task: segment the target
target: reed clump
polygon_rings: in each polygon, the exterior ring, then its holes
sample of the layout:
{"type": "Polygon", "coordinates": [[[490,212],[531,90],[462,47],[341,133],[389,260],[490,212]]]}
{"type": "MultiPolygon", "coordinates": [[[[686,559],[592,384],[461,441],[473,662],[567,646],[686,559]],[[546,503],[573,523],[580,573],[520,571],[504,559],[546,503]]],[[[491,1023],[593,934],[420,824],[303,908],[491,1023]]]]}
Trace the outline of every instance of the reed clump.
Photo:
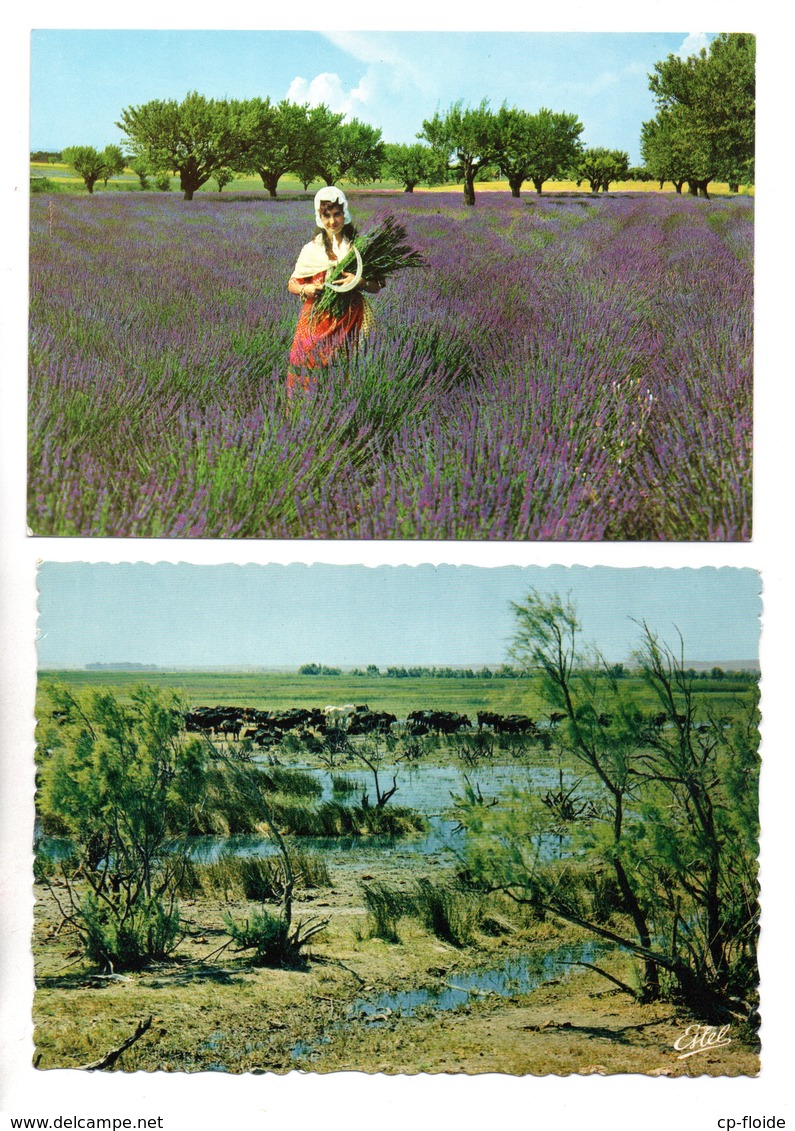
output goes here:
{"type": "Polygon", "coordinates": [[[371,935],[392,942],[400,942],[399,921],[404,918],[416,920],[430,933],[441,940],[457,947],[467,946],[475,942],[479,929],[490,922],[486,914],[486,898],[479,893],[466,890],[452,882],[423,877],[404,890],[385,882],[362,883],[361,887],[365,908],[370,919],[371,935]]]}

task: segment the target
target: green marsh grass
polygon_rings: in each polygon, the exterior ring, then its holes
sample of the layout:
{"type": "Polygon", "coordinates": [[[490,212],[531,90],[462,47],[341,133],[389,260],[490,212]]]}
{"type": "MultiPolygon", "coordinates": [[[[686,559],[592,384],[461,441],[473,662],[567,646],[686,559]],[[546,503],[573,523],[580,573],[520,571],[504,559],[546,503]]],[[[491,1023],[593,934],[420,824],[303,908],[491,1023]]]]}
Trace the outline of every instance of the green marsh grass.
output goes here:
{"type": "Polygon", "coordinates": [[[473,943],[485,916],[486,897],[479,893],[465,890],[447,880],[433,880],[423,877],[404,889],[384,881],[374,881],[360,885],[372,935],[390,942],[400,942],[399,924],[401,919],[412,919],[418,922],[431,934],[440,940],[456,947],[464,947],[473,943]]]}

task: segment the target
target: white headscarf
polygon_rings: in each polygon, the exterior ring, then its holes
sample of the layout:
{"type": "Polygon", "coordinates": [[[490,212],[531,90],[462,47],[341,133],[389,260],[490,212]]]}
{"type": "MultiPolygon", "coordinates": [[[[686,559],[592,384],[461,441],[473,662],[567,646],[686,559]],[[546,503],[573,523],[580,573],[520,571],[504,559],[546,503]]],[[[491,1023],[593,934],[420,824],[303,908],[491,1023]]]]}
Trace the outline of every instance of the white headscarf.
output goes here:
{"type": "Polygon", "coordinates": [[[320,208],[322,202],[329,202],[341,204],[343,208],[344,216],[344,220],[346,224],[351,223],[351,216],[349,211],[347,199],[342,190],[334,186],[328,186],[321,189],[315,194],[314,203],[316,223],[318,227],[322,227],[320,208]]]}

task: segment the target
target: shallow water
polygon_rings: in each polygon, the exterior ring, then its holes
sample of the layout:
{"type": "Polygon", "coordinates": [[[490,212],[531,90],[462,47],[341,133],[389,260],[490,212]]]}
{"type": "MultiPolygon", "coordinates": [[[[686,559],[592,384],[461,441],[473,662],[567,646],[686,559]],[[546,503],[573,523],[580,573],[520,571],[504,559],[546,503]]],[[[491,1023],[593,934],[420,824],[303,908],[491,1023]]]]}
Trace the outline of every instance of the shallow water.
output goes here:
{"type": "MultiPolygon", "coordinates": [[[[345,1019],[337,1023],[334,1028],[360,1021],[373,1026],[382,1026],[397,1018],[414,1016],[418,1010],[442,1012],[460,1008],[488,996],[511,998],[528,992],[550,979],[566,979],[574,965],[582,962],[591,963],[607,948],[592,940],[581,944],[562,946],[541,954],[511,956],[497,966],[461,972],[453,971],[435,987],[415,988],[369,997],[360,997],[353,1002],[345,1019]]],[[[317,1058],[319,1045],[330,1042],[327,1035],[314,1044],[299,1040],[291,1050],[294,1060],[317,1058]]]]}
{"type": "Polygon", "coordinates": [[[589,942],[580,945],[560,947],[541,955],[524,955],[511,957],[497,967],[458,973],[453,971],[440,987],[405,990],[371,999],[357,999],[351,1007],[350,1018],[363,1018],[388,1011],[399,1016],[412,1016],[419,1006],[427,1006],[440,1011],[458,1008],[476,998],[491,995],[508,998],[525,993],[544,982],[567,973],[574,962],[593,962],[598,950],[597,943],[589,942]]]}
{"type": "MultiPolygon", "coordinates": [[[[512,788],[540,790],[555,789],[559,786],[558,770],[553,767],[497,766],[468,771],[457,767],[411,766],[397,769],[398,789],[393,798],[394,805],[407,806],[424,814],[429,822],[428,833],[397,838],[387,837],[295,838],[303,849],[324,853],[329,866],[345,868],[369,867],[388,856],[390,863],[415,861],[419,856],[434,864],[453,864],[463,845],[464,835],[449,815],[455,795],[462,795],[467,783],[487,800],[512,788]]],[[[273,842],[264,837],[240,836],[228,838],[196,837],[193,843],[192,856],[197,862],[210,863],[226,852],[241,856],[267,856],[277,852],[273,842]]],[[[361,784],[355,793],[340,795],[333,792],[331,771],[300,765],[302,771],[310,774],[321,784],[323,791],[320,802],[335,798],[352,804],[359,803],[362,788],[374,797],[372,773],[355,767],[335,770],[334,776],[344,775],[361,784]]],[[[386,769],[378,775],[382,789],[391,787],[393,772],[386,769]]],[[[574,779],[570,773],[563,772],[564,787],[568,787],[574,779]]],[[[550,838],[550,853],[559,846],[557,838],[550,838]]]]}

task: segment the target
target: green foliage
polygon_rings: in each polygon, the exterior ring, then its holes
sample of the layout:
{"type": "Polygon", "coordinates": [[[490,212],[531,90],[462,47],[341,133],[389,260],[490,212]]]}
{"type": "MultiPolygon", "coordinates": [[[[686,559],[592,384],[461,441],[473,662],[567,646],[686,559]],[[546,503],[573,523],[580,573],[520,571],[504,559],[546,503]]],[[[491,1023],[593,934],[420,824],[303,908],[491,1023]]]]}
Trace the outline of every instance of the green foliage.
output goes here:
{"type": "Polygon", "coordinates": [[[108,180],[113,176],[122,174],[126,166],[126,159],[120,147],[116,145],[108,145],[103,150],[101,156],[103,163],[102,175],[103,182],[107,185],[108,180]]]}
{"type": "Polygon", "coordinates": [[[403,918],[416,919],[427,930],[441,940],[457,947],[467,946],[473,942],[484,915],[485,900],[481,894],[444,880],[435,881],[424,877],[404,891],[385,882],[375,881],[361,884],[365,908],[370,918],[371,934],[390,942],[400,942],[399,921],[403,918]]]}
{"type": "Polygon", "coordinates": [[[294,801],[277,795],[269,802],[273,819],[287,835],[311,837],[344,837],[370,835],[393,836],[403,836],[426,830],[427,822],[421,813],[407,807],[393,806],[388,808],[368,805],[347,805],[335,799],[324,802],[316,807],[303,801],[294,801]]]}
{"type": "Polygon", "coordinates": [[[144,157],[153,170],[173,170],[178,173],[185,200],[191,200],[196,190],[208,181],[220,167],[233,164],[239,149],[239,141],[234,129],[233,113],[229,102],[208,99],[192,91],[181,102],[154,100],[139,106],[124,108],[117,126],[126,134],[133,157],[144,157]]]}
{"type": "Polygon", "coordinates": [[[217,184],[219,192],[227,185],[233,182],[236,178],[237,174],[230,168],[224,166],[215,170],[213,174],[213,178],[217,184]]]}
{"type": "Polygon", "coordinates": [[[399,144],[389,144],[385,146],[384,167],[385,175],[403,185],[406,192],[412,192],[418,184],[435,185],[444,183],[447,176],[447,168],[437,152],[426,145],[416,143],[411,145],[399,144]]]}
{"type": "Polygon", "coordinates": [[[708,181],[719,178],[736,187],[754,181],[755,119],[755,37],[745,33],[719,34],[706,49],[685,59],[672,55],[657,64],[649,84],[658,105],[657,117],[642,126],[642,152],[645,163],[657,179],[671,181],[678,187],[688,181],[692,192],[707,193],[708,181]]]}
{"type": "Polygon", "coordinates": [[[87,190],[92,195],[96,181],[102,179],[106,186],[110,177],[122,173],[125,168],[125,158],[120,147],[116,145],[108,145],[100,152],[91,146],[79,146],[69,147],[64,150],[62,156],[63,161],[82,177],[87,190]]]}
{"type": "Polygon", "coordinates": [[[386,883],[376,882],[361,884],[365,908],[371,920],[371,934],[388,942],[399,942],[398,923],[400,918],[406,914],[409,903],[404,893],[386,883]]]}
{"type": "Polygon", "coordinates": [[[180,914],[177,906],[156,896],[148,897],[142,892],[129,901],[123,893],[113,893],[108,899],[92,890],[87,892],[80,905],[80,922],[86,956],[106,970],[138,970],[153,961],[166,958],[180,938],[180,914]]]}
{"type": "MultiPolygon", "coordinates": [[[[221,897],[226,901],[244,899],[257,902],[281,901],[284,896],[285,875],[280,854],[260,856],[239,856],[230,851],[222,851],[217,858],[209,862],[187,861],[180,879],[178,894],[184,897],[194,897],[199,894],[209,897],[221,897]]],[[[331,880],[329,870],[322,853],[305,851],[291,844],[288,849],[293,870],[296,887],[305,890],[330,886],[331,880]]]]}
{"type": "Polygon", "coordinates": [[[179,917],[175,899],[188,863],[190,835],[206,825],[208,808],[223,814],[225,804],[233,813],[241,795],[234,782],[207,763],[208,746],[197,738],[187,739],[181,731],[181,705],[176,697],[144,687],[134,689],[125,705],[110,691],[98,690],[75,694],[58,686],[49,689],[52,715],[40,723],[38,811],[45,825],[58,827],[69,839],[72,851],[61,867],[68,905],[61,910],[82,939],[86,955],[110,969],[137,968],[164,955],[178,939],[179,917]],[[75,875],[82,877],[76,888],[69,876],[75,875]]]}
{"type": "Polygon", "coordinates": [[[290,943],[288,927],[282,916],[273,913],[264,907],[253,912],[249,918],[240,923],[236,922],[228,913],[224,915],[224,921],[228,932],[239,950],[254,950],[252,963],[257,966],[276,966],[291,963],[297,955],[290,943]]]}
{"type": "Polygon", "coordinates": [[[139,186],[142,191],[146,191],[150,188],[148,178],[152,171],[147,158],[142,156],[138,156],[130,161],[130,167],[139,179],[139,186]]]}
{"type": "Polygon", "coordinates": [[[93,194],[95,183],[104,176],[106,168],[105,160],[102,154],[91,146],[72,146],[63,150],[63,161],[73,169],[83,180],[89,194],[93,194]]]}
{"type": "Polygon", "coordinates": [[[332,136],[342,123],[343,115],[332,112],[324,105],[312,107],[296,105],[285,99],[274,105],[269,99],[255,98],[232,104],[239,152],[232,166],[242,172],[250,172],[258,175],[271,196],[276,198],[278,181],[285,174],[293,172],[307,185],[318,175],[332,136]]]}
{"type": "Polygon", "coordinates": [[[359,781],[346,775],[334,774],[332,777],[332,791],[336,794],[348,794],[358,792],[362,789],[362,783],[359,781]]]}
{"type": "Polygon", "coordinates": [[[466,946],[473,942],[483,913],[483,899],[478,893],[461,889],[443,881],[434,881],[428,878],[421,878],[416,885],[415,903],[425,927],[438,938],[456,947],[466,946]]]}
{"type": "Polygon", "coordinates": [[[497,121],[485,98],[477,107],[464,107],[462,99],[453,104],[443,116],[437,111],[432,119],[423,120],[423,129],[416,136],[427,141],[445,167],[459,174],[464,184],[464,204],[471,206],[475,204],[475,182],[478,172],[496,160],[498,152],[498,136],[497,121]]]}
{"type": "Polygon", "coordinates": [[[34,175],[30,177],[30,191],[32,194],[65,192],[64,187],[50,178],[38,175],[34,175]]]}
{"type": "Polygon", "coordinates": [[[561,752],[580,761],[584,772],[575,783],[562,777],[559,792],[543,796],[516,791],[494,808],[473,795],[457,799],[457,812],[467,831],[467,867],[471,877],[545,913],[553,913],[599,935],[604,935],[634,950],[645,962],[641,993],[649,998],[664,989],[667,976],[690,1005],[713,1014],[746,977],[742,991],[750,1008],[754,998],[758,920],[758,731],[755,701],[723,717],[700,705],[682,660],[645,627],[637,660],[657,701],[657,711],[642,711],[629,681],[604,664],[601,673],[579,653],[577,616],[571,602],[533,592],[513,609],[517,620],[512,654],[523,666],[541,669],[548,698],[565,716],[557,735],[561,752]],[[593,878],[583,880],[580,861],[587,860],[593,878]]]}
{"type": "Polygon", "coordinates": [[[270,792],[277,792],[303,798],[319,797],[322,793],[322,785],[313,775],[305,771],[277,766],[270,766],[259,771],[263,788],[270,792]]]}
{"type": "Polygon", "coordinates": [[[503,175],[507,178],[513,195],[518,198],[523,181],[531,180],[537,192],[541,194],[544,181],[562,177],[575,162],[581,150],[580,135],[584,127],[575,114],[556,113],[544,108],[533,114],[503,104],[498,112],[496,124],[497,137],[496,160],[503,175]]]}
{"type": "Polygon", "coordinates": [[[578,184],[583,180],[588,180],[592,192],[608,191],[611,182],[627,180],[629,168],[629,157],[626,152],[598,147],[584,149],[574,164],[574,175],[578,184]]]}
{"type": "Polygon", "coordinates": [[[380,129],[353,118],[348,122],[344,122],[329,132],[319,158],[317,170],[329,186],[344,180],[362,183],[378,180],[385,155],[385,148],[380,129]]]}

